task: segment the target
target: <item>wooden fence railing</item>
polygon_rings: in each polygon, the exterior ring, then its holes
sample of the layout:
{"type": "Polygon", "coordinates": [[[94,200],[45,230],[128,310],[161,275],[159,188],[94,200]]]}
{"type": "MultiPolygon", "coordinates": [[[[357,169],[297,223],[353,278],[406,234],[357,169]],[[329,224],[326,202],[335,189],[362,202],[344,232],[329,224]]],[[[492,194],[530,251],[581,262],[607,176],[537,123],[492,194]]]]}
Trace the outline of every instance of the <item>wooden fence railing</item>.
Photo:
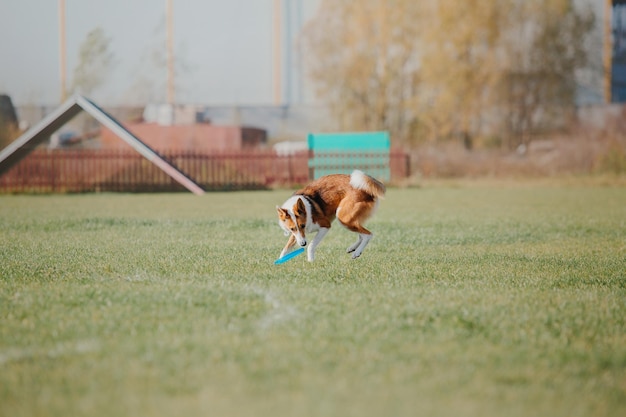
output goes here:
{"type": "MultiPolygon", "coordinates": [[[[130,192],[186,191],[183,187],[143,157],[132,150],[58,150],[36,149],[0,177],[0,193],[68,193],[108,191],[130,192]]],[[[309,181],[309,152],[303,152],[283,156],[271,151],[208,153],[171,151],[159,153],[207,191],[220,190],[263,189],[277,187],[294,187],[309,181]]],[[[391,152],[388,157],[392,183],[410,175],[409,156],[402,152],[391,152]]],[[[361,167],[366,173],[368,167],[361,167]]],[[[338,172],[343,167],[337,166],[338,172]]]]}

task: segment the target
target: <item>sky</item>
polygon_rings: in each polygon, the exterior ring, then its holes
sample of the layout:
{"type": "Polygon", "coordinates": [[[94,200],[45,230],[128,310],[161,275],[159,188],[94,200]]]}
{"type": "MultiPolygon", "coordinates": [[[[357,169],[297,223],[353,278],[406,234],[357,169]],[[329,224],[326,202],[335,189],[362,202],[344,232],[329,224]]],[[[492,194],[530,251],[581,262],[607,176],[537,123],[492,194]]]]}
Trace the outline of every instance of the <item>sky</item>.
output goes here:
{"type": "MultiPolygon", "coordinates": [[[[173,0],[174,55],[176,59],[176,102],[182,104],[221,105],[258,105],[275,104],[273,78],[274,0],[173,0]]],[[[165,20],[166,0],[65,0],[66,16],[67,83],[71,83],[81,45],[90,31],[101,28],[110,40],[109,48],[113,55],[113,65],[102,86],[88,97],[103,105],[129,105],[165,101],[166,69],[155,63],[155,56],[165,57],[165,20]]],[[[10,95],[14,105],[55,105],[61,100],[58,0],[0,0],[0,93],[10,95]]],[[[307,102],[314,100],[309,87],[301,73],[295,45],[298,28],[316,13],[320,0],[282,0],[283,32],[282,102],[307,102]],[[293,36],[288,41],[289,27],[293,36]]]]}

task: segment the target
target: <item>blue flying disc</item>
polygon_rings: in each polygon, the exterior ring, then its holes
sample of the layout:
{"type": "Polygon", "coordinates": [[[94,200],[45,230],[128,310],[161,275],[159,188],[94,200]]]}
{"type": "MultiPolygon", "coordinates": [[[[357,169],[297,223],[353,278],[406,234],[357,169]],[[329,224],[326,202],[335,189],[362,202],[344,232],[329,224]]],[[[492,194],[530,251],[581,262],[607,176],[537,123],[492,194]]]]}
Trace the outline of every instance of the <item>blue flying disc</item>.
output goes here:
{"type": "Polygon", "coordinates": [[[304,252],[306,250],[305,249],[301,247],[301,248],[295,250],[274,261],[274,264],[278,265],[283,263],[304,252]]]}

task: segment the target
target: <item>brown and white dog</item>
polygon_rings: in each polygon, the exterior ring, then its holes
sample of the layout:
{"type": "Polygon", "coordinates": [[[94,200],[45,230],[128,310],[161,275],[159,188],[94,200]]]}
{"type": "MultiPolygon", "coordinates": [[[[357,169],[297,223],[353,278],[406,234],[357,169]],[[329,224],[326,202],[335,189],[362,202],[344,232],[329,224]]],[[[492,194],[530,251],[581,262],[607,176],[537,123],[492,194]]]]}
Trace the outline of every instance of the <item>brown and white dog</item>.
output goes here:
{"type": "Polygon", "coordinates": [[[363,223],[372,215],[377,207],[379,199],[385,195],[385,187],[382,183],[356,169],[351,175],[343,174],[334,174],[321,177],[293,194],[281,207],[277,207],[280,226],[289,238],[279,257],[283,257],[297,243],[302,247],[307,246],[307,233],[318,232],[308,246],[307,255],[308,262],[314,260],[316,248],[327,233],[336,217],[343,226],[359,235],[357,241],[347,249],[354,259],[360,256],[372,237],[372,233],[363,227],[363,223]]]}

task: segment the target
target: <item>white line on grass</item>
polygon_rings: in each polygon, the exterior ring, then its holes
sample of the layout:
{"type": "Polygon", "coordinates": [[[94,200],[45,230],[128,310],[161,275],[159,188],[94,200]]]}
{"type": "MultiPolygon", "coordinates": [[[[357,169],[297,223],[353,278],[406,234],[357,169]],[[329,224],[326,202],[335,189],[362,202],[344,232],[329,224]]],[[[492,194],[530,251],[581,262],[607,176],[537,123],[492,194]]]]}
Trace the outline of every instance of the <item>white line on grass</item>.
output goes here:
{"type": "Polygon", "coordinates": [[[91,353],[100,350],[100,344],[94,340],[80,340],[72,343],[59,343],[51,348],[50,349],[34,348],[29,347],[20,349],[18,348],[13,348],[0,352],[0,366],[11,362],[15,362],[27,359],[41,357],[51,358],[52,359],[64,356],[77,355],[91,353]]]}
{"type": "Polygon", "coordinates": [[[295,319],[299,316],[298,310],[294,306],[284,303],[272,291],[255,288],[253,292],[264,297],[265,303],[269,305],[271,309],[258,321],[258,328],[263,331],[266,331],[273,327],[295,319]]]}

